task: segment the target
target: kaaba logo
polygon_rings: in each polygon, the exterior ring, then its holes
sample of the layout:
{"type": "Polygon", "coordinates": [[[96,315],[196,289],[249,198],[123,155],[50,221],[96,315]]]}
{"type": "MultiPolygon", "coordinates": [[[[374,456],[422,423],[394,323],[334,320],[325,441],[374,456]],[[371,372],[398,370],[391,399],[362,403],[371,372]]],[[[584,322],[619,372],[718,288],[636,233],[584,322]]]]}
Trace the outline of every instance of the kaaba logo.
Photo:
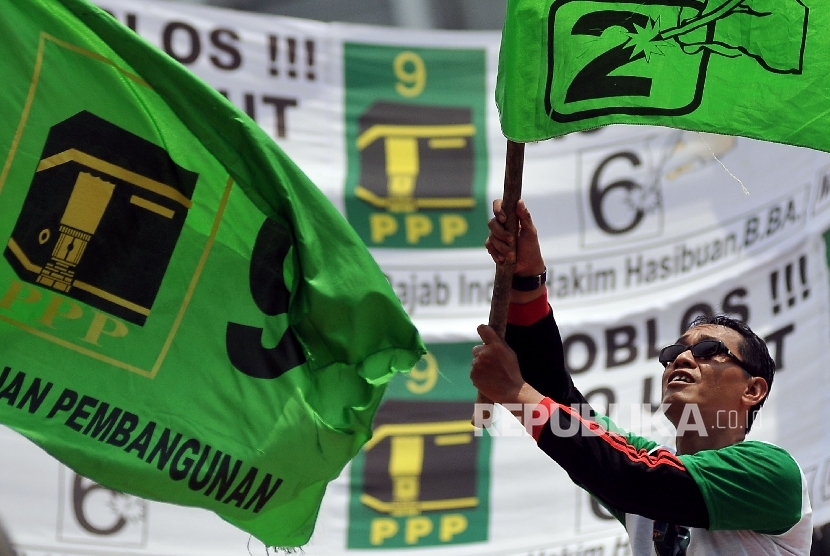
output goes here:
{"type": "Polygon", "coordinates": [[[84,111],[52,127],[49,133],[34,177],[4,255],[21,279],[62,293],[127,321],[143,326],[150,312],[185,221],[198,175],[175,164],[165,150],[90,113],[84,111]]]}
{"type": "Polygon", "coordinates": [[[423,402],[389,401],[382,406],[376,416],[373,437],[365,446],[365,462],[361,502],[375,511],[392,516],[414,515],[426,512],[472,509],[480,503],[477,494],[477,454],[479,437],[475,436],[469,420],[469,402],[423,402]]]}
{"type": "Polygon", "coordinates": [[[472,209],[475,203],[473,198],[474,156],[473,139],[475,132],[470,108],[424,106],[380,101],[373,104],[358,120],[359,133],[357,141],[361,164],[360,184],[356,188],[356,196],[373,206],[395,212],[413,212],[419,209],[472,209]]]}

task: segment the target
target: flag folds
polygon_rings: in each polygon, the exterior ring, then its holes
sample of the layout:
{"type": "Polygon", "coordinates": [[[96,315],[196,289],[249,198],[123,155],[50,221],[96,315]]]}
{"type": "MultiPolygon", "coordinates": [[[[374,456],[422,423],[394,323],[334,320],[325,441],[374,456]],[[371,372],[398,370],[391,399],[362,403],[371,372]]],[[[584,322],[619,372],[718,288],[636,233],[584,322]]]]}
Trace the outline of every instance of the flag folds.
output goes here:
{"type": "Polygon", "coordinates": [[[510,139],[521,142],[535,141],[615,123],[648,124],[742,136],[830,151],[830,138],[825,131],[830,123],[830,67],[824,30],[830,22],[830,8],[814,3],[809,8],[800,0],[655,0],[641,1],[595,0],[508,0],[500,53],[496,97],[503,133],[510,139]]]}
{"type": "Polygon", "coordinates": [[[0,297],[0,421],[28,437],[72,469],[110,488],[157,500],[206,508],[270,545],[299,546],[309,539],[325,488],[371,436],[371,422],[390,377],[412,368],[425,350],[419,336],[371,255],[337,210],[253,121],[188,71],[101,10],[81,0],[0,0],[0,72],[5,77],[0,99],[0,297]]]}

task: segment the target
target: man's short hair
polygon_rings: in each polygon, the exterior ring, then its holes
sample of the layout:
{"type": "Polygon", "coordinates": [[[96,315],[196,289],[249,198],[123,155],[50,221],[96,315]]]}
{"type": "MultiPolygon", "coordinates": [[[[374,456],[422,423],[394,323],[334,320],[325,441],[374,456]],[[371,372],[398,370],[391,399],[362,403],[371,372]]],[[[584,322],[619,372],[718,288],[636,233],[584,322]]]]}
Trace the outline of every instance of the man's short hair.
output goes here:
{"type": "Polygon", "coordinates": [[[717,315],[702,315],[696,318],[689,327],[690,329],[700,325],[717,325],[730,328],[738,332],[742,337],[742,341],[739,347],[741,358],[748,372],[753,376],[764,378],[768,387],[767,393],[761,401],[750,409],[747,416],[746,432],[749,432],[758,412],[764,404],[770,393],[775,372],[775,363],[769,352],[766,343],[752,331],[750,327],[743,322],[718,313],[717,315]]]}

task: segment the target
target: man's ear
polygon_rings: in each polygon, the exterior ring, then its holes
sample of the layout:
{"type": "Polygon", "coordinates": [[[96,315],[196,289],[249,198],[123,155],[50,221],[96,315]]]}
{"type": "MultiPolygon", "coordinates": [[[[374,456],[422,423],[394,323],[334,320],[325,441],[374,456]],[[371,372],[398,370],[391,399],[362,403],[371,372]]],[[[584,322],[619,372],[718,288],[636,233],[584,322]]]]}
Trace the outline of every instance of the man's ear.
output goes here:
{"type": "Polygon", "coordinates": [[[763,377],[752,377],[747,383],[747,385],[742,397],[742,401],[749,407],[753,407],[762,401],[766,396],[769,390],[767,382],[763,377]]]}

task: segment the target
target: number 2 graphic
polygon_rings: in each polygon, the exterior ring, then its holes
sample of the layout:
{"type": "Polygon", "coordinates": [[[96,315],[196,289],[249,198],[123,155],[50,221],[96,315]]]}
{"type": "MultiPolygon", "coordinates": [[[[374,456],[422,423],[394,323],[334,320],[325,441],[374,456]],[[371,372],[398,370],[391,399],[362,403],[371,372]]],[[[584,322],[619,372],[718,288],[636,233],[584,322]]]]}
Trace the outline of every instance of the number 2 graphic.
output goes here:
{"type": "MultiPolygon", "coordinates": [[[[651,78],[611,74],[615,70],[644,57],[642,52],[631,58],[634,47],[622,44],[611,48],[588,63],[574,78],[568,88],[565,99],[565,104],[585,100],[624,96],[650,96],[652,82],[651,78]]],[[[604,31],[613,26],[625,27],[631,33],[635,32],[635,24],[643,28],[649,21],[648,16],[628,11],[612,11],[608,10],[589,13],[579,18],[574,25],[571,34],[576,35],[601,36],[604,31]]]]}

